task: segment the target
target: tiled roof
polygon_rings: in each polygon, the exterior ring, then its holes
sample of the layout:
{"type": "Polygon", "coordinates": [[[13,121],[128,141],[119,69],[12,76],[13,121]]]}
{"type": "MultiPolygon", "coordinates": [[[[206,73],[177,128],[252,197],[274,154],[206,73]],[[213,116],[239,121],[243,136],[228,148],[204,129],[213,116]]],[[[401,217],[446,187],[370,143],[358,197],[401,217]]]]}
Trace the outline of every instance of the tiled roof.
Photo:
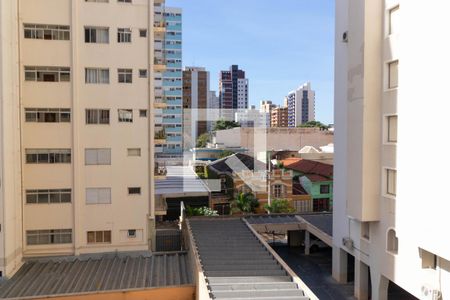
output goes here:
{"type": "Polygon", "coordinates": [[[333,180],[327,177],[315,174],[306,174],[308,175],[304,175],[312,182],[318,182],[331,181],[333,180]]]}
{"type": "Polygon", "coordinates": [[[251,156],[245,154],[239,153],[226,157],[215,161],[208,165],[220,173],[227,173],[231,174],[233,170],[230,167],[227,163],[227,159],[229,163],[230,162],[231,162],[236,158],[249,170],[255,170],[255,165],[257,170],[265,170],[266,166],[265,164],[256,159],[251,156]]]}
{"type": "Polygon", "coordinates": [[[87,256],[46,259],[27,261],[12,278],[3,283],[0,287],[0,299],[6,299],[41,298],[46,296],[70,294],[91,293],[132,289],[141,289],[170,286],[193,285],[193,276],[186,252],[167,254],[158,254],[154,255],[139,252],[135,254],[108,254],[87,256]]]}
{"type": "Polygon", "coordinates": [[[301,184],[297,182],[294,182],[293,185],[293,195],[308,195],[308,194],[301,184]]]}
{"type": "Polygon", "coordinates": [[[296,162],[292,162],[292,160],[283,160],[283,164],[285,168],[294,170],[306,174],[314,174],[324,176],[330,178],[333,176],[333,165],[331,165],[311,160],[301,159],[296,162]]]}

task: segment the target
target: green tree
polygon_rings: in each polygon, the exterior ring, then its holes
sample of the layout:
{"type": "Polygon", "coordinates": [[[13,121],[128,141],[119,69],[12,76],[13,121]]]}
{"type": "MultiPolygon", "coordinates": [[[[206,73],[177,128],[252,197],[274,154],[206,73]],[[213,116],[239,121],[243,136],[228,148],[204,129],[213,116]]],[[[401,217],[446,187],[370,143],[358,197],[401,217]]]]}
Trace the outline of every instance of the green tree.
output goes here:
{"type": "Polygon", "coordinates": [[[234,121],[229,121],[223,119],[216,121],[216,122],[213,129],[214,131],[230,129],[236,127],[240,127],[240,124],[234,121]]]}
{"type": "Polygon", "coordinates": [[[255,198],[253,194],[249,193],[244,193],[240,192],[237,196],[233,202],[233,206],[239,211],[243,212],[244,213],[253,213],[259,206],[259,201],[255,198]]]}
{"type": "Polygon", "coordinates": [[[228,150],[224,150],[223,152],[222,150],[222,154],[221,152],[218,157],[219,159],[222,158],[227,157],[231,155],[236,154],[232,151],[228,150]]]}
{"type": "Polygon", "coordinates": [[[329,128],[329,126],[324,124],[319,121],[309,121],[305,123],[298,126],[299,127],[315,128],[319,128],[323,130],[328,130],[329,128]]]}
{"type": "Polygon", "coordinates": [[[288,200],[284,199],[275,199],[271,201],[271,205],[266,204],[265,203],[264,208],[271,213],[291,213],[295,211],[290,205],[288,200]]]}
{"type": "Polygon", "coordinates": [[[208,133],[203,133],[197,138],[196,147],[202,148],[206,147],[208,142],[210,142],[210,134],[208,133]]]}

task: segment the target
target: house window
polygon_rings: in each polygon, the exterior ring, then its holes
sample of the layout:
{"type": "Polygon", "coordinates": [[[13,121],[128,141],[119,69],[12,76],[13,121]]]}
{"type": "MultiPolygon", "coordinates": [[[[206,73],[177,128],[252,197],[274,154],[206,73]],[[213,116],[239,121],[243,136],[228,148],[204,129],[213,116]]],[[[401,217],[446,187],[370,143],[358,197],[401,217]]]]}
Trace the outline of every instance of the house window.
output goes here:
{"type": "Polygon", "coordinates": [[[111,149],[105,148],[103,149],[85,149],[85,164],[88,165],[111,165],[111,149]]]}
{"type": "Polygon", "coordinates": [[[132,3],[132,0],[118,0],[119,3],[132,3]]]}
{"type": "Polygon", "coordinates": [[[397,88],[398,86],[398,67],[399,63],[397,59],[396,61],[395,61],[388,63],[388,88],[397,88]]]}
{"type": "Polygon", "coordinates": [[[128,190],[128,194],[131,195],[140,195],[141,193],[141,188],[139,187],[129,187],[128,190]]]}
{"type": "Polygon", "coordinates": [[[275,198],[281,198],[282,196],[282,185],[278,184],[277,184],[273,186],[274,192],[273,190],[273,194],[275,198]]]}
{"type": "Polygon", "coordinates": [[[396,233],[394,229],[389,229],[387,235],[387,251],[396,254],[398,253],[398,239],[396,235],[396,233]]]}
{"type": "Polygon", "coordinates": [[[128,231],[127,229],[127,234],[128,238],[136,238],[136,230],[134,229],[129,229],[128,231]]]}
{"type": "Polygon", "coordinates": [[[66,67],[43,67],[29,66],[25,66],[25,81],[51,82],[66,82],[70,81],[70,68],[66,67]]]}
{"type": "Polygon", "coordinates": [[[118,43],[131,43],[131,29],[127,28],[118,28],[117,37],[118,39],[118,43]]]}
{"type": "Polygon", "coordinates": [[[85,27],[85,43],[101,43],[108,44],[109,42],[109,28],[105,27],[85,27]]]}
{"type": "Polygon", "coordinates": [[[109,110],[103,109],[86,109],[86,124],[109,124],[110,122],[110,114],[109,110]]]}
{"type": "Polygon", "coordinates": [[[26,149],[26,164],[48,164],[67,163],[71,163],[71,149],[26,149]]]}
{"type": "Polygon", "coordinates": [[[70,122],[71,118],[71,109],[62,109],[56,108],[58,109],[46,108],[25,108],[25,121],[28,122],[49,123],[70,122]]]}
{"type": "Polygon", "coordinates": [[[101,68],[86,68],[85,71],[85,83],[92,84],[109,84],[109,69],[101,68]]]}
{"type": "Polygon", "coordinates": [[[139,113],[140,117],[147,117],[147,110],[143,109],[142,109],[138,111],[140,112],[139,113]]]}
{"type": "Polygon", "coordinates": [[[85,0],[85,2],[96,2],[103,3],[107,3],[110,1],[108,0],[85,0]]]}
{"type": "Polygon", "coordinates": [[[437,255],[420,248],[419,250],[420,256],[422,260],[422,268],[427,269],[433,269],[435,270],[437,266],[437,255]]]}
{"type": "Polygon", "coordinates": [[[361,237],[366,239],[369,240],[370,238],[370,222],[361,222],[361,237]]]}
{"type": "Polygon", "coordinates": [[[388,195],[392,195],[395,196],[396,194],[396,170],[390,169],[386,169],[386,192],[388,195]]]}
{"type": "Polygon", "coordinates": [[[131,109],[119,109],[118,112],[118,121],[121,122],[125,122],[132,123],[133,121],[133,113],[131,109]]]}
{"type": "Polygon", "coordinates": [[[147,37],[147,30],[145,29],[140,29],[139,31],[140,37],[147,37]]]}
{"type": "Polygon", "coordinates": [[[324,184],[320,185],[320,193],[323,194],[329,194],[330,192],[330,186],[327,184],[324,184]]]}
{"type": "Polygon", "coordinates": [[[387,119],[387,127],[388,125],[387,134],[387,141],[390,142],[394,143],[397,142],[397,123],[398,117],[396,116],[388,116],[387,119]]]}
{"type": "Polygon", "coordinates": [[[389,10],[389,34],[395,34],[399,32],[399,6],[397,6],[389,10]]]}
{"type": "Polygon", "coordinates": [[[110,204],[111,202],[111,188],[87,188],[86,191],[86,204],[110,204]]]}
{"type": "Polygon", "coordinates": [[[221,192],[225,193],[226,191],[227,193],[227,180],[225,176],[221,176],[220,178],[221,186],[221,192]]]}
{"type": "Polygon", "coordinates": [[[72,243],[72,229],[48,229],[46,230],[27,230],[26,233],[27,245],[38,245],[59,244],[65,244],[72,243]]]}
{"type": "Polygon", "coordinates": [[[141,156],[141,149],[139,148],[128,148],[127,151],[128,156],[134,156],[138,157],[141,156]]]}
{"type": "Polygon", "coordinates": [[[132,69],[118,69],[118,82],[121,83],[132,83],[132,69]]]}
{"type": "Polygon", "coordinates": [[[87,242],[88,244],[103,243],[111,243],[111,231],[88,231],[87,234],[87,242]]]}
{"type": "Polygon", "coordinates": [[[313,210],[314,212],[318,212],[329,211],[329,199],[327,198],[322,198],[318,199],[313,199],[313,210]]]}
{"type": "Polygon", "coordinates": [[[140,69],[139,72],[139,77],[142,78],[147,78],[147,69],[140,69]]]}
{"type": "Polygon", "coordinates": [[[51,25],[29,24],[24,24],[24,38],[29,39],[33,39],[56,40],[70,40],[70,26],[58,25],[51,25]]]}
{"type": "Polygon", "coordinates": [[[66,203],[71,203],[71,189],[41,189],[37,190],[26,190],[26,204],[43,204],[66,203]]]}

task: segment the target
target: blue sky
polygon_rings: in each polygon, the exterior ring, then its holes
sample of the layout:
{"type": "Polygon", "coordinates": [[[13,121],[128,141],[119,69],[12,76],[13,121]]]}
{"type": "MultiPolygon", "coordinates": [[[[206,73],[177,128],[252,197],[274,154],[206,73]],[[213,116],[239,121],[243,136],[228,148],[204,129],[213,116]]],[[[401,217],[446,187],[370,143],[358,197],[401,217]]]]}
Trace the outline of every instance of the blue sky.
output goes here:
{"type": "Polygon", "coordinates": [[[166,0],[166,6],[182,7],[183,11],[183,66],[204,66],[211,72],[210,89],[218,91],[218,71],[228,69],[231,64],[237,64],[245,71],[250,83],[249,91],[250,103],[259,106],[259,100],[267,99],[281,105],[284,96],[304,82],[311,81],[312,87],[316,92],[316,119],[326,123],[333,123],[334,13],[334,0],[170,0],[166,0]]]}

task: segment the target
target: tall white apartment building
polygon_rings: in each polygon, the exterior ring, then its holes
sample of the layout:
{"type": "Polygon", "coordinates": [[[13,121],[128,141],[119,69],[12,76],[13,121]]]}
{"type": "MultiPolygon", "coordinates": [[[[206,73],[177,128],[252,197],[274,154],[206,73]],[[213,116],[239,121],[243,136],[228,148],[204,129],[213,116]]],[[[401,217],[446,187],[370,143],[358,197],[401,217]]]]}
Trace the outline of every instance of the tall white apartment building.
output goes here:
{"type": "Polygon", "coordinates": [[[153,153],[153,0],[112,1],[28,0],[9,0],[0,2],[0,206],[0,271],[2,276],[9,276],[17,270],[25,257],[60,255],[77,255],[87,253],[121,251],[148,250],[154,248],[153,153]]]}
{"type": "Polygon", "coordinates": [[[355,296],[359,299],[420,299],[446,299],[450,297],[450,245],[447,232],[450,225],[449,204],[442,188],[448,185],[450,158],[441,154],[441,147],[448,144],[445,132],[448,122],[448,99],[450,95],[447,72],[450,67],[450,45],[446,39],[450,25],[448,14],[450,3],[444,1],[360,0],[338,0],[336,4],[335,77],[335,150],[333,221],[333,277],[342,283],[349,279],[350,267],[354,264],[355,296]],[[392,295],[393,289],[402,290],[403,295],[392,295]],[[418,149],[432,149],[426,153],[418,149]]]}
{"type": "Polygon", "coordinates": [[[266,123],[267,127],[270,127],[271,123],[271,117],[272,109],[276,108],[278,106],[274,104],[273,104],[271,100],[263,100],[261,101],[260,102],[260,112],[265,115],[266,120],[265,125],[266,123]]]}
{"type": "Polygon", "coordinates": [[[288,127],[296,127],[309,121],[315,120],[315,91],[312,90],[310,82],[307,82],[288,94],[285,101],[287,102],[288,112],[288,127]]]}

